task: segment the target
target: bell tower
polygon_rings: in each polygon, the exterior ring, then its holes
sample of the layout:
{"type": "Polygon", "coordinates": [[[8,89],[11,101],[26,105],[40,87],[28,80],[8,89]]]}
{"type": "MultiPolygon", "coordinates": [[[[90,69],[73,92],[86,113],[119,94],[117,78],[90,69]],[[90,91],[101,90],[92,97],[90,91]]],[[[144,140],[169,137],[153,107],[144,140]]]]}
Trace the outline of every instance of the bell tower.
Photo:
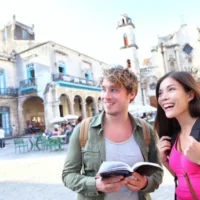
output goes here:
{"type": "Polygon", "coordinates": [[[139,66],[138,55],[137,51],[138,47],[136,44],[135,38],[135,34],[134,32],[135,26],[132,21],[132,19],[126,14],[122,14],[120,20],[118,23],[117,30],[119,49],[119,64],[123,65],[122,66],[130,68],[136,75],[138,79],[138,93],[135,98],[133,104],[140,105],[142,104],[142,94],[140,80],[140,70],[139,66]]]}
{"type": "Polygon", "coordinates": [[[119,52],[120,59],[119,61],[122,66],[131,68],[138,76],[140,72],[139,68],[139,64],[137,52],[138,47],[136,44],[135,40],[135,36],[134,32],[135,26],[132,22],[131,18],[126,14],[122,14],[120,20],[118,23],[117,30],[118,34],[119,52]]]}

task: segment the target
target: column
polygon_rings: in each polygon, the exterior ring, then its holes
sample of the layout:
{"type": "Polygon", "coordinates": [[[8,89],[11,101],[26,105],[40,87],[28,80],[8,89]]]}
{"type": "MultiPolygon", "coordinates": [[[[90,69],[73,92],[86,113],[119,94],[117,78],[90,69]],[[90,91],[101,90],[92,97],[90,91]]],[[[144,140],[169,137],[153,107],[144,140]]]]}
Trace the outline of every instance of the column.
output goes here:
{"type": "Polygon", "coordinates": [[[23,107],[22,109],[21,102],[18,107],[18,111],[19,123],[19,135],[21,135],[25,133],[25,128],[27,128],[26,122],[23,115],[23,107]]]}
{"type": "Polygon", "coordinates": [[[167,61],[167,57],[166,53],[167,55],[166,47],[164,47],[163,50],[163,55],[164,59],[163,57],[164,61],[165,73],[169,72],[168,71],[168,65],[167,61]]]}
{"type": "Polygon", "coordinates": [[[53,113],[53,118],[58,117],[60,116],[59,105],[59,101],[54,101],[56,102],[52,102],[53,111],[54,115],[53,113]]]}
{"type": "Polygon", "coordinates": [[[70,114],[74,115],[75,111],[74,113],[74,101],[70,101],[69,110],[70,108],[70,114]]]}
{"type": "Polygon", "coordinates": [[[180,64],[179,52],[177,51],[179,51],[179,47],[177,45],[175,48],[175,53],[177,62],[178,70],[182,70],[182,68],[180,64]]]}
{"type": "Polygon", "coordinates": [[[86,118],[86,103],[84,102],[81,103],[82,109],[82,115],[83,119],[86,118]]]}

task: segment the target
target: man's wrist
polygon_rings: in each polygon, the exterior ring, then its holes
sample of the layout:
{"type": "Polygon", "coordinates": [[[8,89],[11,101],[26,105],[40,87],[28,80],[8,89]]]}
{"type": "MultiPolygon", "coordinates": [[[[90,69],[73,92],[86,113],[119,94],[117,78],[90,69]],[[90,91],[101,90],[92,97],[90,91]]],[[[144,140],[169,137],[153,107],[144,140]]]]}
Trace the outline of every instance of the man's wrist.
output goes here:
{"type": "Polygon", "coordinates": [[[144,176],[146,180],[146,183],[144,187],[139,190],[141,190],[145,189],[147,187],[148,181],[147,177],[145,176],[144,176]]]}

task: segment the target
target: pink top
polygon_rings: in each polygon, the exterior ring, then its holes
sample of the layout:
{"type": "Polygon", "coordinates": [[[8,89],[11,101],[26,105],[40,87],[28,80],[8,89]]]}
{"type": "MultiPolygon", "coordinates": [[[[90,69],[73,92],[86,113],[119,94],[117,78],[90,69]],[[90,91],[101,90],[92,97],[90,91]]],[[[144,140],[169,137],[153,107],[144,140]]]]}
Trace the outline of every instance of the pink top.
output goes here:
{"type": "Polygon", "coordinates": [[[199,200],[200,198],[200,166],[186,158],[183,153],[178,151],[177,148],[177,142],[179,135],[178,135],[176,139],[175,143],[172,148],[169,159],[169,165],[176,175],[178,179],[178,185],[176,189],[177,200],[193,200],[189,189],[186,181],[183,175],[183,168],[188,175],[190,179],[191,184],[195,192],[195,193],[199,200]]]}
{"type": "Polygon", "coordinates": [[[59,135],[61,133],[58,131],[53,131],[53,133],[51,134],[55,135],[59,135]]]}

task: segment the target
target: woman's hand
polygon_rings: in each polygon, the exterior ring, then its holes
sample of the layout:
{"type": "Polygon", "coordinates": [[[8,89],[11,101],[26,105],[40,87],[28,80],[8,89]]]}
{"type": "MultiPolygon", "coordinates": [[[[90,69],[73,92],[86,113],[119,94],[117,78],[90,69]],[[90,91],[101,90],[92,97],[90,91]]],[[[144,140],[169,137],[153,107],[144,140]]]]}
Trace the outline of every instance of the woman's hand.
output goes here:
{"type": "Polygon", "coordinates": [[[96,185],[97,191],[100,191],[106,193],[114,192],[120,189],[121,187],[122,186],[127,183],[127,179],[126,181],[123,176],[115,176],[108,178],[104,178],[98,177],[96,180],[96,185]]]}
{"type": "Polygon", "coordinates": [[[170,151],[171,147],[171,145],[169,141],[171,140],[171,138],[167,136],[164,136],[158,141],[157,146],[157,147],[159,151],[162,163],[165,164],[163,163],[168,163],[168,156],[166,152],[169,151],[170,151]]]}
{"type": "Polygon", "coordinates": [[[188,141],[186,146],[185,147],[184,149],[183,147],[183,152],[186,157],[193,162],[199,164],[200,166],[200,142],[196,141],[192,136],[188,136],[188,141]]]}
{"type": "Polygon", "coordinates": [[[127,180],[126,187],[130,189],[130,190],[137,191],[138,191],[146,187],[147,183],[147,177],[139,174],[140,173],[134,172],[132,173],[133,177],[128,177],[124,179],[127,180]]]}

